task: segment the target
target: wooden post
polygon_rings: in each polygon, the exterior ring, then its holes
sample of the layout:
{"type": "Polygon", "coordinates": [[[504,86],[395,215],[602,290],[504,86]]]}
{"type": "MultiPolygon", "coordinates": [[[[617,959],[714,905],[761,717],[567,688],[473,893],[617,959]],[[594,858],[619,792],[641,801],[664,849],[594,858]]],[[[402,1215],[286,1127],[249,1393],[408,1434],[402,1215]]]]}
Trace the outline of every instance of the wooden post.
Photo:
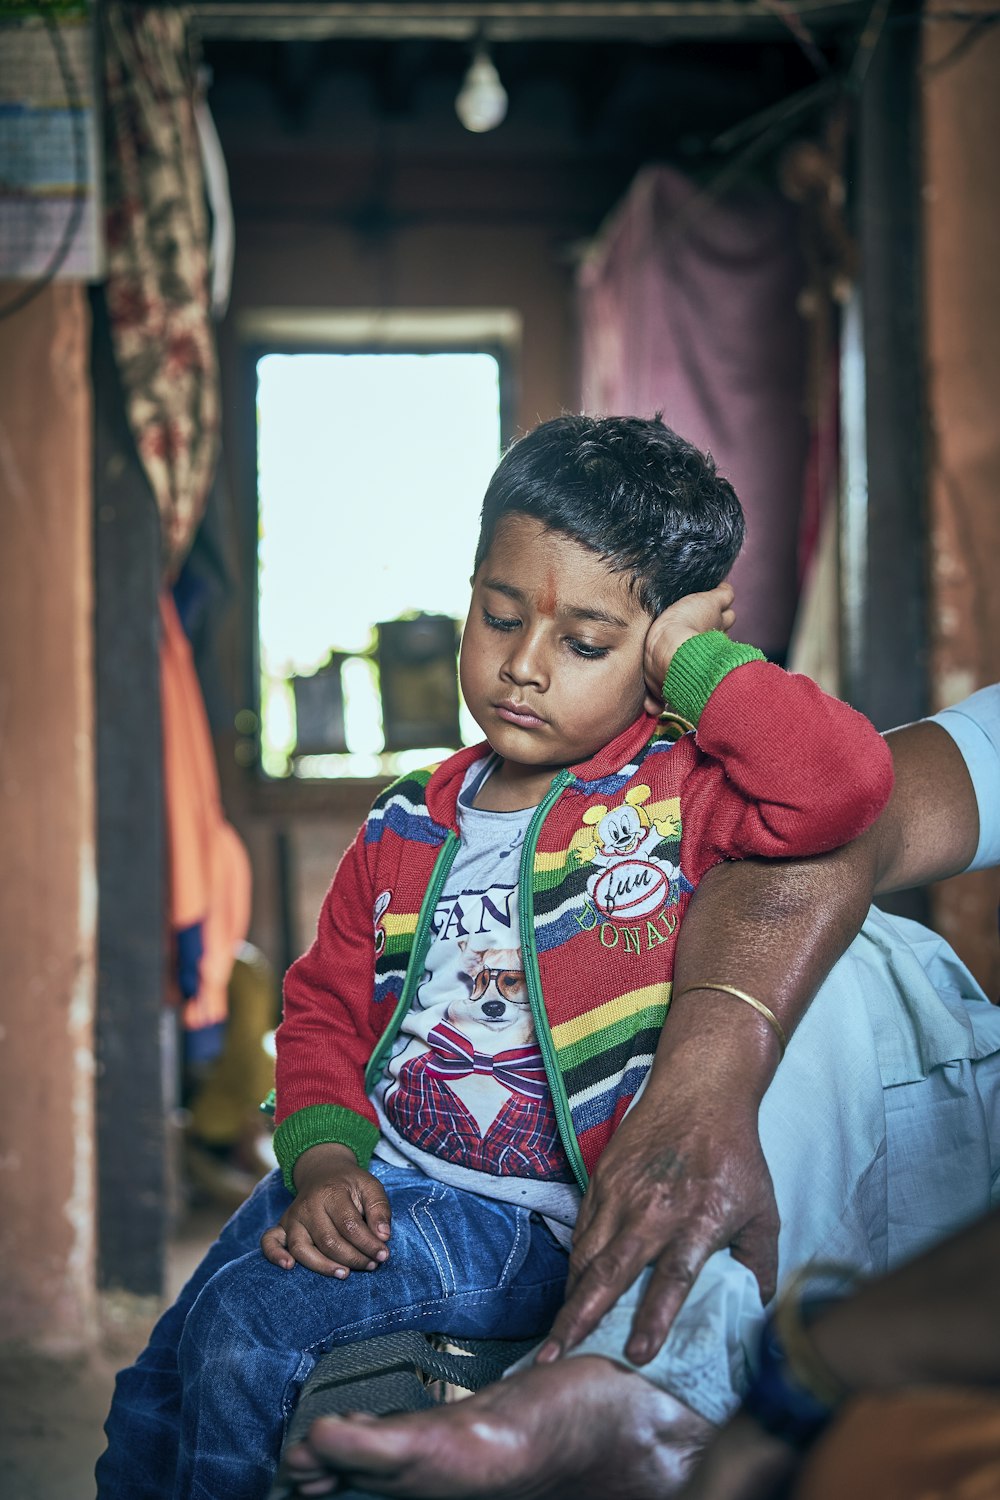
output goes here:
{"type": "Polygon", "coordinates": [[[95,410],[95,500],[97,776],[97,828],[99,908],[97,1003],[98,1262],[100,1287],[156,1297],[163,1293],[168,1225],[167,1119],[175,1091],[165,1061],[170,1018],[164,1007],[165,917],[158,596],[161,566],[158,514],[127,425],[102,291],[93,293],[93,375],[95,410]]]}
{"type": "Polygon", "coordinates": [[[844,634],[844,695],[884,730],[920,717],[928,710],[928,552],[925,389],[922,330],[919,74],[919,5],[901,0],[891,6],[866,74],[860,101],[854,205],[862,268],[859,301],[844,320],[843,369],[845,480],[842,497],[841,563],[844,634]]]}

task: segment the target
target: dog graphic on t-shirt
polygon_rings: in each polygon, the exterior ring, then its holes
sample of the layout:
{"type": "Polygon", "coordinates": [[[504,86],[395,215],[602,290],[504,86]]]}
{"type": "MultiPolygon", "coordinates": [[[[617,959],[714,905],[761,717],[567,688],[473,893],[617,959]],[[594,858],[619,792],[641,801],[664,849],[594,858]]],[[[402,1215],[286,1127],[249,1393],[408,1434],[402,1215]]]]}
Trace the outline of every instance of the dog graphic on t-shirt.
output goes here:
{"type": "Polygon", "coordinates": [[[426,1041],[423,1048],[416,1036],[392,1070],[397,1078],[384,1100],[388,1118],[400,1133],[427,1151],[478,1169],[520,1175],[565,1175],[563,1155],[536,1035],[519,947],[475,947],[462,940],[463,971],[469,983],[469,993],[411,1018],[411,1026],[426,1041]],[[517,1121],[523,1121],[526,1152],[517,1143],[517,1121]]]}

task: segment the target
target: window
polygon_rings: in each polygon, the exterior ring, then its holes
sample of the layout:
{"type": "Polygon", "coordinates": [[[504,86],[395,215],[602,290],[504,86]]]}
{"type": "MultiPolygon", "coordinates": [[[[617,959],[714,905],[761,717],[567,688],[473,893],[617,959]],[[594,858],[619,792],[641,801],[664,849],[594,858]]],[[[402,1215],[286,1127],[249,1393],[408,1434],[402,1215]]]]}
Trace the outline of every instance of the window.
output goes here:
{"type": "Polygon", "coordinates": [[[501,366],[495,351],[280,352],[257,348],[258,640],[261,766],[269,777],[362,777],[396,774],[478,735],[458,701],[455,656],[459,628],[466,612],[482,496],[501,449],[501,366]]]}

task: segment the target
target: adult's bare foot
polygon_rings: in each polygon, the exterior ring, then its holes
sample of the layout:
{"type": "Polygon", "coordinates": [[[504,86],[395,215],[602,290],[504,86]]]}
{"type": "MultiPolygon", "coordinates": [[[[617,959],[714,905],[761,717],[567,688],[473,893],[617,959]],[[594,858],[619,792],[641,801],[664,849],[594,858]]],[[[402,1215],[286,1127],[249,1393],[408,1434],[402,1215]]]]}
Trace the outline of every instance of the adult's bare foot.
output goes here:
{"type": "Polygon", "coordinates": [[[590,1493],[628,1500],[661,1500],[683,1480],[692,1458],[714,1430],[707,1421],[630,1370],[600,1357],[587,1355],[544,1366],[535,1365],[464,1400],[424,1412],[381,1418],[321,1418],[314,1423],[305,1442],[286,1454],[285,1476],[302,1496],[320,1496],[354,1488],[388,1496],[426,1497],[430,1500],[579,1500],[590,1493]]]}

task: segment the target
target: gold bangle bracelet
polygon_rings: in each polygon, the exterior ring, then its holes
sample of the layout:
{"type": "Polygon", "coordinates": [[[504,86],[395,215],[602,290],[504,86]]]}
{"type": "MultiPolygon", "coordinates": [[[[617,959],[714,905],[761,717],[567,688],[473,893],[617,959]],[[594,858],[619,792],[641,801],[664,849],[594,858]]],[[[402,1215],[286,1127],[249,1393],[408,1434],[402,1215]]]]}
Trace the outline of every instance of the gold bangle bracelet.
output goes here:
{"type": "Polygon", "coordinates": [[[730,984],[716,981],[703,981],[689,985],[673,998],[678,1000],[681,996],[697,990],[712,990],[724,992],[746,1003],[765,1019],[774,1033],[780,1049],[779,1062],[783,1057],[787,1047],[787,1039],[783,1028],[775,1015],[765,1004],[746,992],[730,984]]]}

